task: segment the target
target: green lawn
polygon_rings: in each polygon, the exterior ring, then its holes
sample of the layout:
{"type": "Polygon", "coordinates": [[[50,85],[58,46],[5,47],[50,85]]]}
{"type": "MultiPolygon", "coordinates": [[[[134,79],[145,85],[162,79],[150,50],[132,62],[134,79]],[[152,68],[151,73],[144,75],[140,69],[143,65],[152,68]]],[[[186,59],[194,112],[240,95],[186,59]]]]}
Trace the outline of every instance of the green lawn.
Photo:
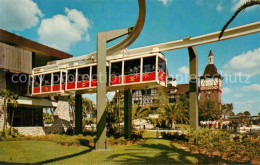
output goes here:
{"type": "Polygon", "coordinates": [[[180,149],[179,146],[170,144],[170,141],[166,140],[158,139],[148,139],[145,144],[122,146],[115,146],[111,147],[112,151],[108,151],[92,152],[91,148],[83,146],[79,147],[67,146],[62,146],[58,144],[52,142],[36,141],[6,141],[0,142],[0,164],[4,162],[21,163],[35,163],[42,164],[46,163],[59,164],[115,164],[181,164],[187,164],[196,163],[197,159],[191,154],[180,149]]]}

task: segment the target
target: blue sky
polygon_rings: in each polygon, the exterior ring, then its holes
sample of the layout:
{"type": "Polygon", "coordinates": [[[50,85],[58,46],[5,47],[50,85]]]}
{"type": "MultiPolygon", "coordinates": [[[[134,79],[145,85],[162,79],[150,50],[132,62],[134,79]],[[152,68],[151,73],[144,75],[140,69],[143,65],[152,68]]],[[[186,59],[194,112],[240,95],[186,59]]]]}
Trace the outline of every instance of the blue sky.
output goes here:
{"type": "MultiPolygon", "coordinates": [[[[97,32],[129,27],[134,25],[138,14],[138,5],[137,0],[34,0],[0,0],[0,27],[27,38],[62,50],[76,56],[90,53],[96,50],[96,40],[97,32]]],[[[147,0],[147,13],[146,20],[143,31],[139,37],[129,48],[133,48],[170,41],[178,40],[188,36],[194,37],[208,33],[219,31],[227,20],[231,17],[235,9],[246,0],[147,0]]],[[[201,75],[208,61],[207,57],[210,49],[212,49],[214,56],[214,63],[218,69],[224,76],[222,100],[223,103],[233,103],[235,113],[247,110],[256,116],[260,111],[260,33],[220,42],[216,43],[208,44],[196,47],[199,55],[199,71],[201,75]],[[238,81],[241,73],[241,81],[238,81]]],[[[181,75],[187,74],[188,66],[188,53],[186,49],[165,52],[168,62],[168,67],[170,74],[177,78],[181,75]]],[[[233,27],[258,21],[260,21],[260,7],[253,7],[246,10],[235,19],[229,27],[233,27]]],[[[177,83],[185,83],[188,81],[178,78],[177,83]]],[[[96,95],[90,95],[89,98],[94,99],[96,95]]]]}

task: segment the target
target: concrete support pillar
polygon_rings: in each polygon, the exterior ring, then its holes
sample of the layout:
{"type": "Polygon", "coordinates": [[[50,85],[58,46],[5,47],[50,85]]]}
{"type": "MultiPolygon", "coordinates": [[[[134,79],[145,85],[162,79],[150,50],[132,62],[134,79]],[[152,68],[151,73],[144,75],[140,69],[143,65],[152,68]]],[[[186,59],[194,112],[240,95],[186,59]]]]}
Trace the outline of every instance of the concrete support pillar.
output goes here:
{"type": "Polygon", "coordinates": [[[76,135],[81,134],[82,134],[83,129],[82,128],[82,95],[80,94],[76,94],[75,97],[75,133],[76,135]]]}
{"type": "Polygon", "coordinates": [[[189,56],[189,64],[190,80],[189,84],[190,89],[189,94],[189,102],[190,120],[190,125],[191,129],[197,130],[198,128],[198,90],[198,55],[196,50],[194,47],[190,47],[188,48],[189,56]]]}
{"type": "Polygon", "coordinates": [[[95,149],[98,150],[102,150],[107,149],[107,145],[106,128],[106,79],[106,42],[107,40],[106,33],[98,33],[97,41],[98,39],[97,56],[97,138],[95,144],[95,149]]]}
{"type": "Polygon", "coordinates": [[[130,139],[132,136],[132,94],[130,89],[124,91],[124,135],[126,139],[130,139]]]}

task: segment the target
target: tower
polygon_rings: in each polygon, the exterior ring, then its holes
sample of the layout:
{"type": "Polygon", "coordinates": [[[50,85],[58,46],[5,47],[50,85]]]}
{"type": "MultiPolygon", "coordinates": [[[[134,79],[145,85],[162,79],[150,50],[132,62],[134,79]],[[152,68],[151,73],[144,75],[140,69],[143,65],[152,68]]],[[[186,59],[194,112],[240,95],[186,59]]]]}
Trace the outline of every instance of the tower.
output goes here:
{"type": "Polygon", "coordinates": [[[214,55],[213,54],[211,49],[208,56],[208,64],[205,68],[203,75],[200,78],[200,100],[203,101],[207,99],[210,99],[220,106],[221,106],[221,101],[222,85],[221,87],[223,77],[219,74],[218,73],[217,69],[213,62],[214,55]]]}

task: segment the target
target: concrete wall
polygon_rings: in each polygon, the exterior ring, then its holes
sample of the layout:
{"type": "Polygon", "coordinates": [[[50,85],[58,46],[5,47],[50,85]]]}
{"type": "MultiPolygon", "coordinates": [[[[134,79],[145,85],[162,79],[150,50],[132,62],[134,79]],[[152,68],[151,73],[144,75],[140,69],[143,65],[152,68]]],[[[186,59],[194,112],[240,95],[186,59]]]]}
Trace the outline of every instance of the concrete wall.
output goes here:
{"type": "Polygon", "coordinates": [[[40,136],[45,135],[45,133],[43,127],[14,127],[15,130],[17,130],[19,135],[30,136],[40,136]]]}
{"type": "Polygon", "coordinates": [[[221,92],[219,91],[214,90],[212,91],[201,91],[200,96],[200,100],[203,101],[207,99],[208,98],[215,102],[217,105],[221,104],[221,92]]]}

